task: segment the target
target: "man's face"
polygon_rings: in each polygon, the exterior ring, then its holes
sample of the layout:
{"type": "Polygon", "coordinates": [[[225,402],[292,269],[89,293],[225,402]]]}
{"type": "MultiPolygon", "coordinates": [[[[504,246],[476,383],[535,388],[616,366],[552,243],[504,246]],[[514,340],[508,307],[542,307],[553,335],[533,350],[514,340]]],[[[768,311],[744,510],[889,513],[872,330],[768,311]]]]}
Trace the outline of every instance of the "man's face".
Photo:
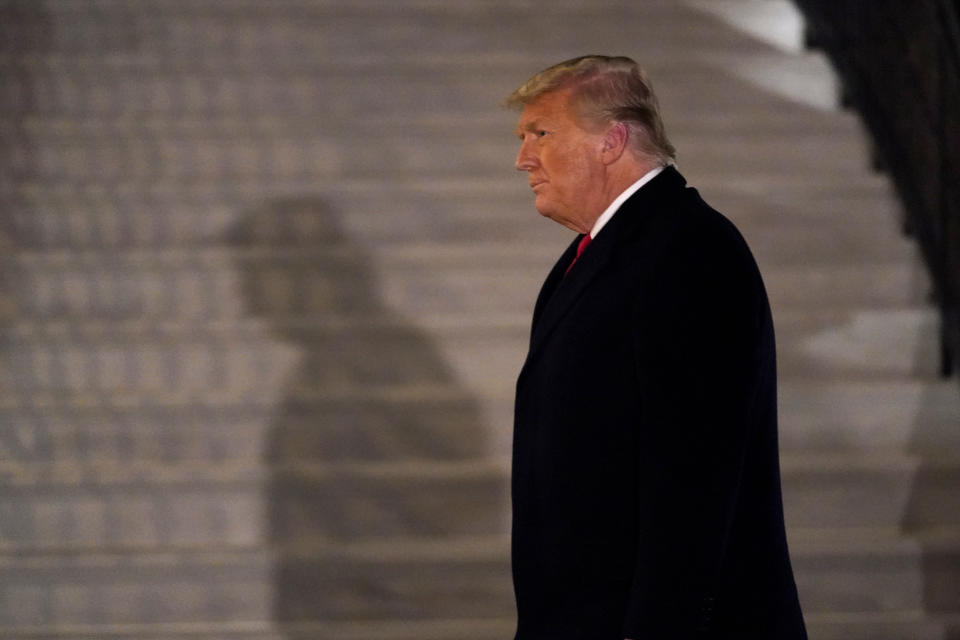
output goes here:
{"type": "Polygon", "coordinates": [[[534,205],[541,214],[580,233],[588,232],[605,205],[598,203],[602,189],[604,164],[601,160],[603,145],[603,133],[588,131],[569,107],[569,89],[548,92],[523,108],[516,132],[522,143],[515,164],[517,169],[528,173],[529,183],[536,196],[534,205]]]}

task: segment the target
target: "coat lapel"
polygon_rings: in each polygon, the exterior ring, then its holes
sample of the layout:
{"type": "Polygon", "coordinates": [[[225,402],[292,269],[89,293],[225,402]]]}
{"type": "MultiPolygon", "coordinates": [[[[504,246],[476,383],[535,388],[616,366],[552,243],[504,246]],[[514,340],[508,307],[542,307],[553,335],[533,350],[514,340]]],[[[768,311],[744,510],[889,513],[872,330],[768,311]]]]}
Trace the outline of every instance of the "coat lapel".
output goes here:
{"type": "Polygon", "coordinates": [[[564,272],[575,254],[577,245],[581,236],[577,237],[554,268],[545,284],[544,291],[548,295],[542,304],[538,299],[539,314],[535,312],[533,330],[531,338],[530,355],[534,354],[591,283],[602,270],[609,259],[612,247],[612,235],[608,236],[601,234],[590,245],[577,261],[576,265],[564,276],[564,272]],[[553,286],[547,291],[549,285],[553,286]]]}
{"type": "Polygon", "coordinates": [[[578,235],[568,247],[557,261],[547,277],[541,289],[536,302],[533,314],[532,323],[532,332],[535,332],[540,319],[544,311],[556,290],[563,281],[565,272],[567,267],[574,258],[579,241],[582,235],[578,235]]]}

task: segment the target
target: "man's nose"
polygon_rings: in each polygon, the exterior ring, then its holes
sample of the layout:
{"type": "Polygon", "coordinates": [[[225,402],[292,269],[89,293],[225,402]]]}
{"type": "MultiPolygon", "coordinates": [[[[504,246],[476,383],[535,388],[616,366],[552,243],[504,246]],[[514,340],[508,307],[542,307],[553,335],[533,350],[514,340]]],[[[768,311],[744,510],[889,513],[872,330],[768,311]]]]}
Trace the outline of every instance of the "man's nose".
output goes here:
{"type": "Polygon", "coordinates": [[[515,169],[522,171],[530,171],[536,167],[536,156],[531,151],[526,141],[521,143],[521,145],[515,163],[515,169]]]}

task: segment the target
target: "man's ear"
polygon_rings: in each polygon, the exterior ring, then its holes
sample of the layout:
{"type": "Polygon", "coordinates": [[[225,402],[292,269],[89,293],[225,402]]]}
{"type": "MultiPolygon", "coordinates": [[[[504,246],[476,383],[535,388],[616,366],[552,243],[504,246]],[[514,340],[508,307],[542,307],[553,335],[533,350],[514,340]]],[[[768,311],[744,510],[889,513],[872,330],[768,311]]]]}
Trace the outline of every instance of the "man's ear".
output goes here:
{"type": "Polygon", "coordinates": [[[604,136],[603,142],[602,155],[603,162],[608,165],[618,160],[626,150],[629,139],[629,130],[625,124],[621,122],[614,122],[608,129],[604,136]]]}

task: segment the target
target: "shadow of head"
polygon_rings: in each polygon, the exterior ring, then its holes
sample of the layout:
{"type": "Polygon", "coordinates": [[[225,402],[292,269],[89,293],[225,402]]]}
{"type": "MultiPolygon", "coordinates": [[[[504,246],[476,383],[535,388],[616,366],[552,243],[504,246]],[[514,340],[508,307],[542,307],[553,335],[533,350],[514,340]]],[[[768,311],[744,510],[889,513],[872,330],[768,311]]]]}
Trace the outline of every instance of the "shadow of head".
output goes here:
{"type": "Polygon", "coordinates": [[[476,402],[460,385],[432,336],[390,309],[382,300],[380,284],[368,254],[342,232],[336,215],[322,199],[313,197],[275,200],[247,213],[228,234],[238,259],[244,308],[248,313],[268,321],[272,331],[293,343],[299,351],[299,364],[284,383],[282,407],[277,412],[267,450],[274,461],[308,460],[321,461],[462,458],[481,454],[485,441],[476,402]]]}
{"type": "Polygon", "coordinates": [[[242,295],[247,312],[270,321],[274,329],[294,339],[304,337],[296,331],[308,319],[350,319],[387,313],[377,294],[377,285],[367,255],[344,235],[331,208],[320,198],[277,199],[247,213],[231,231],[227,239],[235,248],[242,285],[242,295]]]}

